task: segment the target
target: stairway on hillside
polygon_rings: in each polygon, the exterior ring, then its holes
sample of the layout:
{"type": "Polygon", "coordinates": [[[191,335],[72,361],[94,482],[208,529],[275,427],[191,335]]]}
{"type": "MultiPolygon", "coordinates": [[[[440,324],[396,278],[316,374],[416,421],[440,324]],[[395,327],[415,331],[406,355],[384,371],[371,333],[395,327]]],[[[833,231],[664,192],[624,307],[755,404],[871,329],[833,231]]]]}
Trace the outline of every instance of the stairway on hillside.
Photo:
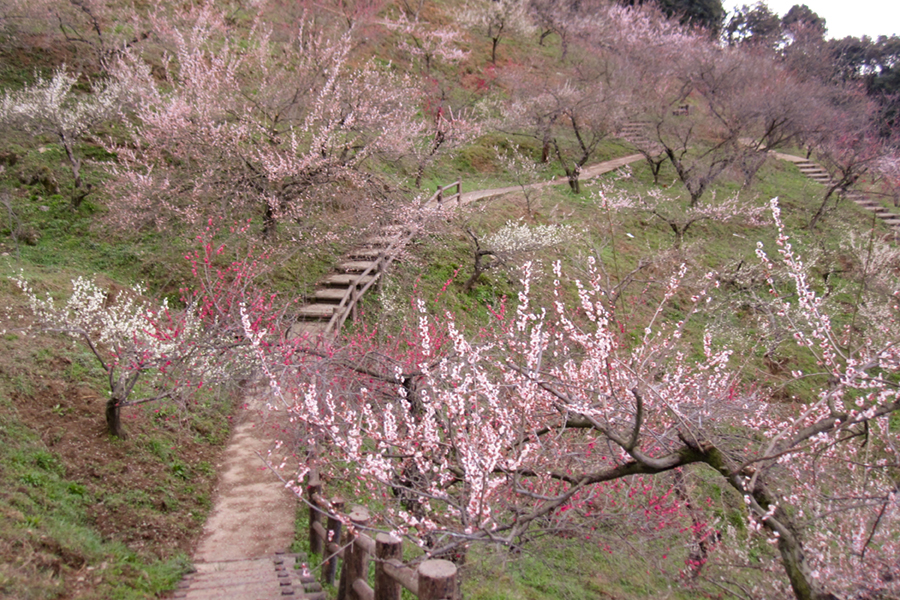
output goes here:
{"type": "Polygon", "coordinates": [[[341,316],[338,312],[350,309],[346,300],[355,291],[359,291],[381,276],[378,259],[402,251],[404,232],[400,226],[391,225],[383,228],[378,234],[367,239],[361,244],[343,256],[333,270],[317,284],[317,288],[309,302],[301,306],[296,314],[297,321],[291,328],[291,336],[306,334],[314,335],[335,333],[337,322],[341,316]]]}
{"type": "MultiPolygon", "coordinates": [[[[900,214],[894,213],[877,202],[869,198],[865,193],[849,189],[842,193],[844,197],[861,207],[872,212],[894,230],[896,234],[900,233],[900,214]]],[[[793,160],[802,174],[822,185],[827,186],[833,184],[829,172],[819,165],[808,160],[793,160]]]]}
{"type": "Polygon", "coordinates": [[[310,574],[303,555],[282,553],[271,556],[251,559],[194,563],[195,571],[186,576],[172,596],[175,600],[325,600],[326,596],[321,587],[310,574]]]}
{"type": "Polygon", "coordinates": [[[637,148],[641,150],[647,151],[654,155],[662,153],[663,149],[658,143],[654,142],[647,136],[646,132],[649,125],[649,121],[631,121],[624,124],[618,134],[619,137],[629,142],[637,148]]]}

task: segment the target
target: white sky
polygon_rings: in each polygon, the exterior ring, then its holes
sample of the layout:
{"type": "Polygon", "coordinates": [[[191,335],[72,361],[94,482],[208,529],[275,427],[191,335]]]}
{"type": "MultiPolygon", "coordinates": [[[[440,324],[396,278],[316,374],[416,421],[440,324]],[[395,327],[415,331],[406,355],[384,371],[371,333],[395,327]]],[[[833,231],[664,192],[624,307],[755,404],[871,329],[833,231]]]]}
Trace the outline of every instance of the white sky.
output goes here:
{"type": "MultiPolygon", "coordinates": [[[[795,4],[805,4],[826,21],[828,37],[840,39],[849,35],[856,37],[867,35],[872,38],[882,35],[900,34],[900,0],[764,0],[773,13],[783,16],[795,4]]],[[[723,0],[723,7],[730,12],[736,7],[755,4],[757,0],[723,0]]]]}

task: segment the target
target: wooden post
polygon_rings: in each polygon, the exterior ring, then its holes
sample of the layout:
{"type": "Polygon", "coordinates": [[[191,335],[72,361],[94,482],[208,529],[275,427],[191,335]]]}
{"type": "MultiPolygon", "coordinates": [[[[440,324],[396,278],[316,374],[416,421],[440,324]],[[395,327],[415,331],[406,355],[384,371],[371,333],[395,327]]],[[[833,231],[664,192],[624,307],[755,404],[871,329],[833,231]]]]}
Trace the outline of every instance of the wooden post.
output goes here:
{"type": "MultiPolygon", "coordinates": [[[[343,540],[344,550],[344,559],[341,571],[337,600],[360,600],[353,587],[355,579],[367,579],[368,561],[367,553],[356,541],[356,534],[350,532],[348,528],[343,540]]],[[[348,516],[353,526],[364,527],[369,521],[369,512],[363,507],[355,506],[348,516]]]]}
{"type": "Polygon", "coordinates": [[[322,485],[316,469],[310,471],[307,487],[307,496],[310,505],[309,512],[309,544],[311,553],[323,555],[323,541],[316,533],[315,528],[315,524],[321,522],[321,514],[315,498],[321,495],[322,485]]]}
{"type": "Polygon", "coordinates": [[[451,561],[434,559],[423,562],[418,569],[418,586],[419,600],[456,600],[456,582],[457,568],[451,561]]]}
{"type": "MultiPolygon", "coordinates": [[[[344,500],[338,496],[331,499],[331,505],[332,509],[327,522],[327,540],[336,544],[340,543],[341,538],[342,522],[334,516],[343,510],[344,500]]],[[[328,548],[328,544],[326,542],[324,556],[331,556],[322,565],[322,577],[328,584],[333,585],[336,577],[338,557],[331,552],[328,548]]]]}
{"type": "Polygon", "coordinates": [[[375,600],[400,600],[402,588],[400,584],[384,571],[384,561],[391,559],[402,560],[402,540],[386,533],[379,533],[376,537],[376,556],[378,560],[375,567],[375,600]]]}

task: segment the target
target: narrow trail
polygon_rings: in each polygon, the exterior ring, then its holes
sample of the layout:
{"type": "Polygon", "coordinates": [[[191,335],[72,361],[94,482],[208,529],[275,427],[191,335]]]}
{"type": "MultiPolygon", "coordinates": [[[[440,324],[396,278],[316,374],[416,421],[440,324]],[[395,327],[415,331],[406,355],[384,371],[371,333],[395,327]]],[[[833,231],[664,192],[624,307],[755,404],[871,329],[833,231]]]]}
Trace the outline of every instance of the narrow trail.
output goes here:
{"type": "MultiPolygon", "coordinates": [[[[865,193],[850,188],[843,191],[843,196],[860,207],[872,213],[892,229],[895,237],[900,236],[900,215],[888,209],[865,193]]],[[[808,178],[825,186],[832,185],[833,181],[828,171],[821,166],[805,158],[778,152],[770,152],[775,158],[793,163],[808,178]]]]}
{"type": "Polygon", "coordinates": [[[278,413],[268,412],[263,401],[255,399],[237,414],[239,421],[234,428],[231,438],[218,466],[219,477],[213,509],[205,525],[201,540],[194,554],[194,562],[211,562],[263,557],[288,548],[293,540],[296,499],[263,464],[260,456],[265,456],[273,441],[279,438],[282,429],[278,413]]]}
{"type": "MultiPolygon", "coordinates": [[[[630,155],[596,164],[583,169],[580,176],[580,180],[588,180],[615,170],[621,167],[639,161],[645,157],[641,154],[630,155]]],[[[507,187],[473,191],[461,194],[459,203],[464,205],[473,202],[510,193],[521,191],[522,186],[509,186],[507,187]]],[[[553,180],[528,185],[527,188],[539,188],[557,185],[568,185],[567,178],[558,178],[553,180]]]]}
{"type": "Polygon", "coordinates": [[[287,598],[324,600],[324,593],[309,572],[303,556],[285,553],[293,541],[297,499],[264,464],[262,459],[275,441],[285,436],[286,430],[283,413],[269,411],[261,399],[262,393],[254,393],[250,402],[236,414],[237,422],[218,466],[219,479],[212,509],[193,557],[195,571],[184,578],[172,598],[191,600],[273,600],[287,598]]]}

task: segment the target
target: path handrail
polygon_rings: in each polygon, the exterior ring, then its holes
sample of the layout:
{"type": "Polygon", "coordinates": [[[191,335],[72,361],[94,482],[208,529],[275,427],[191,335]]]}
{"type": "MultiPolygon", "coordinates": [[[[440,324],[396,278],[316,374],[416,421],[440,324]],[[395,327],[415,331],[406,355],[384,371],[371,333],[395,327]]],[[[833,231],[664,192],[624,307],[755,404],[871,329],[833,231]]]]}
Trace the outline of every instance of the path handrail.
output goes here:
{"type": "Polygon", "coordinates": [[[442,204],[443,200],[451,200],[455,198],[459,205],[461,198],[461,178],[456,181],[443,187],[438,187],[436,193],[422,206],[426,206],[433,203],[442,204]],[[445,198],[444,192],[455,187],[457,192],[445,198]]]}
{"type": "Polygon", "coordinates": [[[414,234],[414,231],[409,231],[392,241],[388,248],[382,251],[376,259],[361,273],[356,278],[356,282],[348,288],[341,300],[335,309],[325,331],[326,335],[338,332],[367,290],[374,285],[384,272],[396,258],[398,252],[407,244],[414,234]],[[371,275],[371,279],[363,287],[359,288],[359,283],[365,277],[371,275]]]}
{"type": "Polygon", "coordinates": [[[402,562],[402,540],[388,533],[378,533],[374,539],[363,532],[371,521],[369,510],[355,505],[347,515],[341,514],[345,502],[339,496],[329,501],[322,496],[322,483],[314,469],[309,476],[307,487],[307,499],[309,507],[309,540],[311,552],[322,554],[325,558],[322,565],[322,578],[331,585],[335,584],[338,558],[343,561],[338,587],[337,600],[400,600],[403,587],[421,600],[456,600],[457,568],[452,562],[438,559],[425,560],[415,570],[402,562]],[[373,558],[375,562],[374,588],[368,583],[369,562],[373,558]],[[323,516],[327,517],[327,528],[322,525],[323,516]]]}

